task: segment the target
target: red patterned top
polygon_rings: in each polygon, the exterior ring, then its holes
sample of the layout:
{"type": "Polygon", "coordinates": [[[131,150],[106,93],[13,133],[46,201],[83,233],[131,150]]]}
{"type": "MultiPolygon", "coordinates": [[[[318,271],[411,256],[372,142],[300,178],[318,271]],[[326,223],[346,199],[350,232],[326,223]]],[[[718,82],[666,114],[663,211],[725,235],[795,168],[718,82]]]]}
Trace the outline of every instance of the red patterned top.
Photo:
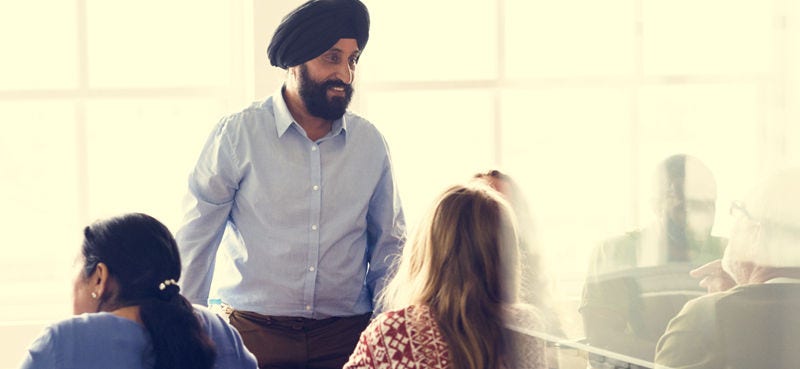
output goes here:
{"type": "MultiPolygon", "coordinates": [[[[431,314],[428,306],[421,306],[410,306],[403,309],[385,312],[374,319],[361,335],[357,346],[343,369],[450,369],[449,347],[431,314]]],[[[526,345],[530,352],[522,353],[521,357],[512,359],[511,362],[518,363],[526,368],[543,369],[545,365],[543,345],[537,338],[533,343],[526,345]],[[521,363],[513,359],[523,359],[521,363]]]]}

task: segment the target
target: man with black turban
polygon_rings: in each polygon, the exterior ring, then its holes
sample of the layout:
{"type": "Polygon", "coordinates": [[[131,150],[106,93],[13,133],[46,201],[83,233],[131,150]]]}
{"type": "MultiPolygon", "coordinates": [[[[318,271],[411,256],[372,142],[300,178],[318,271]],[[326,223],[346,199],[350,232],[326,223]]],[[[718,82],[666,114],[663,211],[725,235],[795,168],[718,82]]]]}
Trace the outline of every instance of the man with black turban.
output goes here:
{"type": "Polygon", "coordinates": [[[233,115],[223,118],[210,136],[189,179],[188,210],[177,236],[184,264],[183,291],[192,302],[206,304],[221,243],[237,273],[220,285],[218,297],[234,308],[229,320],[240,332],[247,347],[257,356],[261,368],[341,368],[354,348],[361,331],[367,326],[395,255],[399,254],[405,239],[405,222],[385,140],[371,123],[346,109],[352,96],[356,65],[367,43],[369,32],[369,13],[359,0],[310,0],[287,15],[278,26],[268,48],[269,63],[286,70],[286,81],[273,96],[233,115]]]}

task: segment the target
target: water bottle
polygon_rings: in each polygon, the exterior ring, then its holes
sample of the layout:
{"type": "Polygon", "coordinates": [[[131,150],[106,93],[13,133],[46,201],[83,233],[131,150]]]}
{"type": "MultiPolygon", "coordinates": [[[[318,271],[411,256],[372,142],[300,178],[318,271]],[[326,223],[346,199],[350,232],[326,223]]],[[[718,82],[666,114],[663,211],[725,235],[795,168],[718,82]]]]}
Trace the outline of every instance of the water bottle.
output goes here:
{"type": "Polygon", "coordinates": [[[208,301],[208,309],[213,312],[217,314],[221,315],[223,311],[222,304],[222,300],[219,298],[209,298],[208,301]]]}
{"type": "Polygon", "coordinates": [[[227,304],[222,302],[222,299],[218,298],[209,298],[208,301],[208,309],[214,313],[220,316],[227,322],[229,321],[229,318],[232,311],[232,307],[227,304]]]}

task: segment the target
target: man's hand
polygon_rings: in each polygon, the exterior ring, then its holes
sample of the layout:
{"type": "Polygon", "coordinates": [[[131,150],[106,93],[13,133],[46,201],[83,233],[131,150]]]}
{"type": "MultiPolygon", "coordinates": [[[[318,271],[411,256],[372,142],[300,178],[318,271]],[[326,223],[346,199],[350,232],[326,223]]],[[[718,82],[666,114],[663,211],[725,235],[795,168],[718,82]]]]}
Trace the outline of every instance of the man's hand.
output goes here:
{"type": "Polygon", "coordinates": [[[721,259],[717,259],[695,269],[689,272],[692,277],[700,279],[699,286],[706,288],[709,293],[725,291],[735,286],[736,283],[732,277],[722,269],[721,259]]]}

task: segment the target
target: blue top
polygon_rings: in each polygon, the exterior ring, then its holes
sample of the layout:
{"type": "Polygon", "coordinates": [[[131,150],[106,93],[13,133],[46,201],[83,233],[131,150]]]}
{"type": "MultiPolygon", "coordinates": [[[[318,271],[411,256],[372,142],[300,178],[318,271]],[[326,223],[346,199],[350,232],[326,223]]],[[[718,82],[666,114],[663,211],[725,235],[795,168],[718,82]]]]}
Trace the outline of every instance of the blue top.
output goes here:
{"type": "MultiPolygon", "coordinates": [[[[56,368],[67,369],[109,369],[134,369],[153,368],[154,360],[149,335],[145,327],[131,320],[105,312],[79,315],[51,325],[32,343],[20,369],[56,368]]],[[[256,358],[244,346],[238,332],[220,317],[201,307],[196,309],[197,314],[217,348],[217,358],[214,368],[224,369],[257,368],[256,358]]]]}
{"type": "Polygon", "coordinates": [[[303,128],[294,121],[279,89],[273,96],[242,111],[222,119],[210,136],[189,179],[189,193],[184,224],[176,234],[183,262],[182,290],[191,302],[206,304],[213,275],[216,252],[221,244],[231,258],[237,274],[231,284],[221,286],[219,296],[234,308],[268,315],[319,318],[364,314],[373,310],[373,299],[381,289],[394,256],[399,254],[405,239],[405,223],[387,145],[383,137],[371,123],[350,112],[333,122],[331,131],[317,142],[309,140],[303,128]]]}

